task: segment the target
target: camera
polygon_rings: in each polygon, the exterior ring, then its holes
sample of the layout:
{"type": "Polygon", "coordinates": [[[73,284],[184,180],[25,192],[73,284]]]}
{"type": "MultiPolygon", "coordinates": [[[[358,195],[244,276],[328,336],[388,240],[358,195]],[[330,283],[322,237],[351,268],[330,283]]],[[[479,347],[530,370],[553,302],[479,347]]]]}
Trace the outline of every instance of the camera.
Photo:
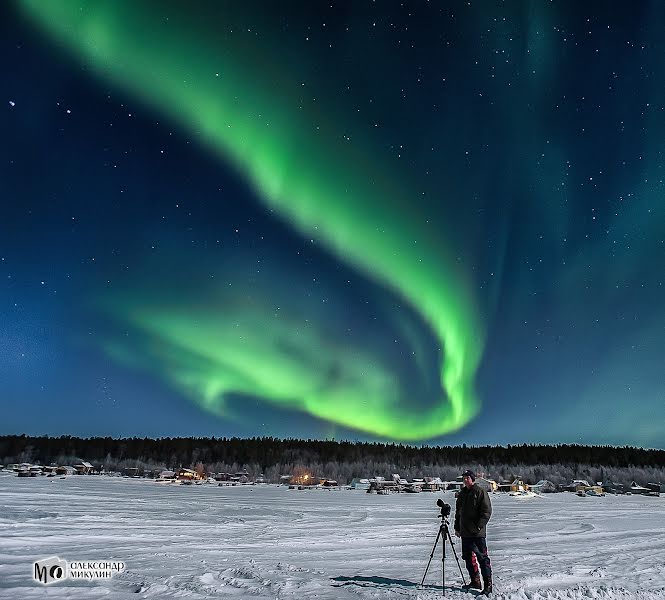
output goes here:
{"type": "Polygon", "coordinates": [[[438,505],[441,509],[440,514],[441,517],[446,518],[450,515],[451,511],[451,505],[447,503],[445,503],[441,498],[437,499],[437,507],[438,505]]]}

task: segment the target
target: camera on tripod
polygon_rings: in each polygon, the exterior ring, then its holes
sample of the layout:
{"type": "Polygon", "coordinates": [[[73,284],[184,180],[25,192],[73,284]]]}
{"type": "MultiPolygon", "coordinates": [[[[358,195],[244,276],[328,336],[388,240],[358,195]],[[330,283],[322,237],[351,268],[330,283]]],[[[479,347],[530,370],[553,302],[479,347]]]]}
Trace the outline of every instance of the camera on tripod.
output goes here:
{"type": "Polygon", "coordinates": [[[451,513],[451,505],[447,503],[445,503],[441,498],[437,499],[437,506],[441,507],[440,516],[442,518],[448,518],[451,513]]]}
{"type": "Polygon", "coordinates": [[[441,520],[438,533],[432,549],[426,569],[420,584],[422,588],[437,545],[440,538],[442,541],[442,589],[443,595],[445,598],[445,569],[446,547],[446,541],[448,541],[454,555],[464,584],[466,584],[459,559],[457,555],[449,529],[449,522],[448,518],[451,513],[451,505],[439,498],[436,503],[440,508],[440,513],[438,516],[441,520]]]}

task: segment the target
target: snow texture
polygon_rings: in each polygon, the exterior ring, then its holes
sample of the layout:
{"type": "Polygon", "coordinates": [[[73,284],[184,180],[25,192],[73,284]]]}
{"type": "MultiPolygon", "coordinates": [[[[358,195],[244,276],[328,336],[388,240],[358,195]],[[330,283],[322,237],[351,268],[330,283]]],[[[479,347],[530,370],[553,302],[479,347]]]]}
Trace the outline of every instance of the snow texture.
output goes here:
{"type": "MultiPolygon", "coordinates": [[[[455,505],[452,492],[376,495],[353,491],[298,490],[266,485],[229,487],[161,485],[148,480],[89,476],[21,478],[1,473],[0,482],[0,598],[28,600],[39,598],[121,599],[138,598],[217,598],[358,600],[441,599],[441,547],[439,543],[423,588],[419,586],[439,528],[437,497],[455,505]],[[67,560],[111,559],[126,562],[126,571],[107,581],[61,581],[46,587],[32,580],[32,562],[55,555],[67,560]]],[[[634,496],[581,497],[566,493],[524,499],[492,494],[494,513],[488,528],[488,544],[495,574],[495,600],[622,599],[665,599],[665,498],[634,496]]],[[[458,590],[461,580],[454,556],[447,545],[445,598],[470,599],[476,594],[458,590]]]]}

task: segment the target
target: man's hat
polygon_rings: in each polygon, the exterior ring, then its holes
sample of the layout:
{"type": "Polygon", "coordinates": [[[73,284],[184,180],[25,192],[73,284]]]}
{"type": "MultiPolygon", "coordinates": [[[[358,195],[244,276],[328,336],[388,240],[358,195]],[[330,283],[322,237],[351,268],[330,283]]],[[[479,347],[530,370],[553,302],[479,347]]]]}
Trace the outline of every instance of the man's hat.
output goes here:
{"type": "Polygon", "coordinates": [[[475,481],[476,477],[475,473],[474,472],[470,470],[466,470],[463,474],[463,477],[469,476],[472,481],[475,481]]]}

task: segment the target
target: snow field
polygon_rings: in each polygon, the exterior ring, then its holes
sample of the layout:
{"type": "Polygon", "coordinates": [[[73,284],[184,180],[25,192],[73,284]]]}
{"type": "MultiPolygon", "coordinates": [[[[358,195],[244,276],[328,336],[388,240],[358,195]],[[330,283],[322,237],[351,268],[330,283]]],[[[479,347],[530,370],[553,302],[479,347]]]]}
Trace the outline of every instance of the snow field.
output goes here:
{"type": "MultiPolygon", "coordinates": [[[[139,479],[75,476],[67,478],[19,478],[3,474],[0,485],[0,598],[31,600],[35,598],[219,598],[420,599],[441,598],[441,543],[437,549],[422,590],[419,586],[439,528],[437,497],[455,506],[452,492],[382,495],[351,491],[293,490],[278,486],[170,486],[139,479]],[[64,580],[45,587],[32,579],[32,562],[55,555],[67,560],[117,560],[126,563],[126,571],[110,580],[82,581],[64,580]]],[[[488,544],[493,566],[497,600],[586,599],[665,599],[665,498],[630,496],[581,497],[564,493],[525,499],[492,494],[494,513],[488,529],[488,544]]],[[[462,581],[449,545],[446,560],[446,598],[460,599],[474,596],[456,589],[462,581]]],[[[461,545],[456,539],[455,547],[461,561],[461,545]]]]}

